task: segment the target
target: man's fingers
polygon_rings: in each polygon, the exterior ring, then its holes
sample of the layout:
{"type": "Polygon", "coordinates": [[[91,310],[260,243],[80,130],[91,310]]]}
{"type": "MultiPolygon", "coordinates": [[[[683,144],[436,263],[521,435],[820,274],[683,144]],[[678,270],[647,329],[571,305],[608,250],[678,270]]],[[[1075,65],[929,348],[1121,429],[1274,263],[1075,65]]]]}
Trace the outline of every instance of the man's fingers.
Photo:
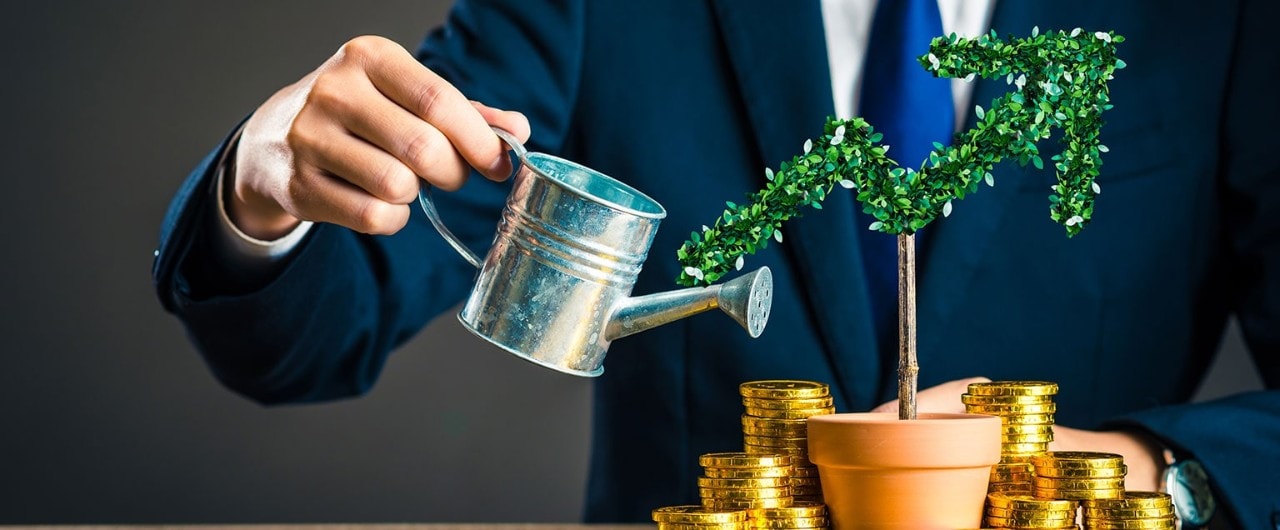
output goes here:
{"type": "MultiPolygon", "coordinates": [[[[917,412],[949,413],[964,413],[965,409],[960,396],[967,391],[968,385],[972,383],[991,381],[983,376],[950,381],[917,392],[917,412]]],[[[873,409],[872,412],[897,412],[899,408],[898,402],[894,400],[880,405],[873,409]]]]}
{"type": "Polygon", "coordinates": [[[454,148],[450,141],[441,131],[385,98],[369,98],[365,111],[346,115],[341,118],[343,124],[355,134],[389,153],[405,165],[413,173],[426,179],[433,185],[449,191],[456,190],[463,185],[470,172],[470,167],[454,148]]]}
{"type": "Polygon", "coordinates": [[[393,101],[429,123],[443,133],[467,162],[489,178],[502,179],[506,177],[508,164],[505,147],[476,108],[451,84],[422,65],[406,51],[393,43],[394,51],[385,43],[368,43],[356,38],[348,44],[348,53],[360,54],[365,61],[367,75],[377,89],[393,101]]]}
{"type": "Polygon", "coordinates": [[[407,223],[411,207],[401,204],[393,204],[379,199],[343,179],[329,175],[317,169],[303,172],[299,172],[291,182],[289,192],[295,215],[303,219],[338,224],[363,233],[388,235],[399,231],[407,223]]]}

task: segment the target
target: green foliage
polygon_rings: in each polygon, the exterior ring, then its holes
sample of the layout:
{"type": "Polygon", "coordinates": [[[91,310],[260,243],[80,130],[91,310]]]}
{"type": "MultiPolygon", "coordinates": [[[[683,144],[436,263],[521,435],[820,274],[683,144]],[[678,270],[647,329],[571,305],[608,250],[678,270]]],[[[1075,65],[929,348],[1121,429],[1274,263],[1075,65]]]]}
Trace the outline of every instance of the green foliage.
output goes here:
{"type": "Polygon", "coordinates": [[[676,253],[684,268],[677,282],[686,285],[710,284],[743,265],[743,256],[766,247],[770,238],[782,242],[781,223],[801,214],[804,206],[820,209],[822,200],[837,186],[855,190],[864,211],[876,219],[867,229],[893,234],[914,233],[941,215],[950,215],[953,201],[976,191],[982,182],[994,186],[991,170],[999,161],[1010,159],[1042,169],[1046,162],[1035,145],[1055,128],[1062,130],[1062,152],[1051,157],[1058,181],[1049,197],[1051,219],[1063,225],[1069,237],[1078,234],[1091,220],[1095,196],[1102,191],[1095,181],[1107,146],[1099,145],[1102,112],[1111,108],[1107,84],[1115,71],[1126,66],[1115,54],[1115,45],[1124,41],[1124,37],[1105,32],[1087,33],[1078,28],[1070,32],[1033,30],[1031,38],[1001,40],[994,31],[972,40],[951,35],[933,39],[929,53],[919,58],[920,63],[938,77],[1003,79],[1017,89],[992,101],[988,108],[975,107],[976,127],[957,134],[949,147],[938,144],[919,168],[903,168],[886,155],[890,146],[879,144],[882,135],[863,119],[828,119],[822,135],[805,143],[803,153],[780,165],[777,171],[766,169],[766,187],[750,195],[748,204],[726,203],[727,208],[715,224],[695,233],[676,253]]]}

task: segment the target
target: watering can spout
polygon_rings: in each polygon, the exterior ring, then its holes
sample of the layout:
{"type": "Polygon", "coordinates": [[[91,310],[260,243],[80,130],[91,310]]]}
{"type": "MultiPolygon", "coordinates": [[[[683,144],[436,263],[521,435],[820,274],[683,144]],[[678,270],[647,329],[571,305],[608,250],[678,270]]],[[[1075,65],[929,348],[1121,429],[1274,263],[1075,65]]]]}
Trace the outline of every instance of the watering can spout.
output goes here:
{"type": "Polygon", "coordinates": [[[608,322],[606,336],[611,341],[716,308],[721,309],[746,329],[749,335],[754,338],[762,333],[767,323],[772,302],[773,288],[772,274],[768,266],[762,268],[723,284],[706,287],[696,287],[629,298],[619,305],[608,322]]]}

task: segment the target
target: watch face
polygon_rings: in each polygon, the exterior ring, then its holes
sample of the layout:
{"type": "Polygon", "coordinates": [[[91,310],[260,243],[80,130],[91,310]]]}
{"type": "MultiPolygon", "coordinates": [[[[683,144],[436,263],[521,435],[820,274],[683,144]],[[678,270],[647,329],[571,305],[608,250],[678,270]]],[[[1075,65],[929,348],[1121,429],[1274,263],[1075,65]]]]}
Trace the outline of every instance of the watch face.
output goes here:
{"type": "Polygon", "coordinates": [[[1184,460],[1171,465],[1166,472],[1166,487],[1172,498],[1178,516],[1184,528],[1205,526],[1215,511],[1216,505],[1210,489],[1207,474],[1202,466],[1194,460],[1184,460]]]}

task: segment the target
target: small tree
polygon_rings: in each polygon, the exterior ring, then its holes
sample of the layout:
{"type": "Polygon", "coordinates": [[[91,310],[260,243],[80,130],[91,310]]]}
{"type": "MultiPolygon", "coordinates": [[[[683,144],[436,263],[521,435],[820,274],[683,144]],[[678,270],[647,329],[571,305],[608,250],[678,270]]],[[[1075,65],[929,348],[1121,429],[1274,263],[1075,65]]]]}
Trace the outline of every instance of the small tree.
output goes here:
{"type": "Polygon", "coordinates": [[[939,216],[950,216],[954,201],[978,190],[981,183],[994,186],[991,169],[1005,158],[1044,169],[1044,162],[1036,145],[1056,128],[1062,131],[1062,152],[1051,158],[1058,178],[1049,199],[1051,219],[1063,225],[1069,237],[1078,234],[1091,220],[1094,202],[1101,189],[1095,181],[1107,147],[1099,143],[1102,113],[1111,108],[1107,85],[1116,70],[1126,66],[1115,54],[1115,45],[1125,40],[1112,32],[1050,31],[1041,35],[1036,27],[1028,38],[1001,40],[994,30],[973,40],[952,35],[933,39],[929,53],[919,58],[920,64],[938,77],[1002,79],[1017,89],[992,101],[987,109],[975,106],[976,127],[957,134],[950,146],[938,144],[918,169],[904,168],[887,156],[888,146],[879,144],[883,136],[862,118],[827,120],[823,135],[805,142],[803,153],[774,169],[765,169],[766,187],[750,195],[748,204],[726,203],[728,207],[712,226],[705,226],[676,251],[683,268],[677,282],[686,285],[710,284],[744,264],[744,256],[766,247],[770,238],[782,243],[781,223],[800,214],[803,206],[821,209],[821,203],[836,185],[854,191],[865,212],[876,219],[867,229],[898,235],[899,303],[899,407],[901,419],[915,419],[917,386],[914,234],[939,216]]]}

